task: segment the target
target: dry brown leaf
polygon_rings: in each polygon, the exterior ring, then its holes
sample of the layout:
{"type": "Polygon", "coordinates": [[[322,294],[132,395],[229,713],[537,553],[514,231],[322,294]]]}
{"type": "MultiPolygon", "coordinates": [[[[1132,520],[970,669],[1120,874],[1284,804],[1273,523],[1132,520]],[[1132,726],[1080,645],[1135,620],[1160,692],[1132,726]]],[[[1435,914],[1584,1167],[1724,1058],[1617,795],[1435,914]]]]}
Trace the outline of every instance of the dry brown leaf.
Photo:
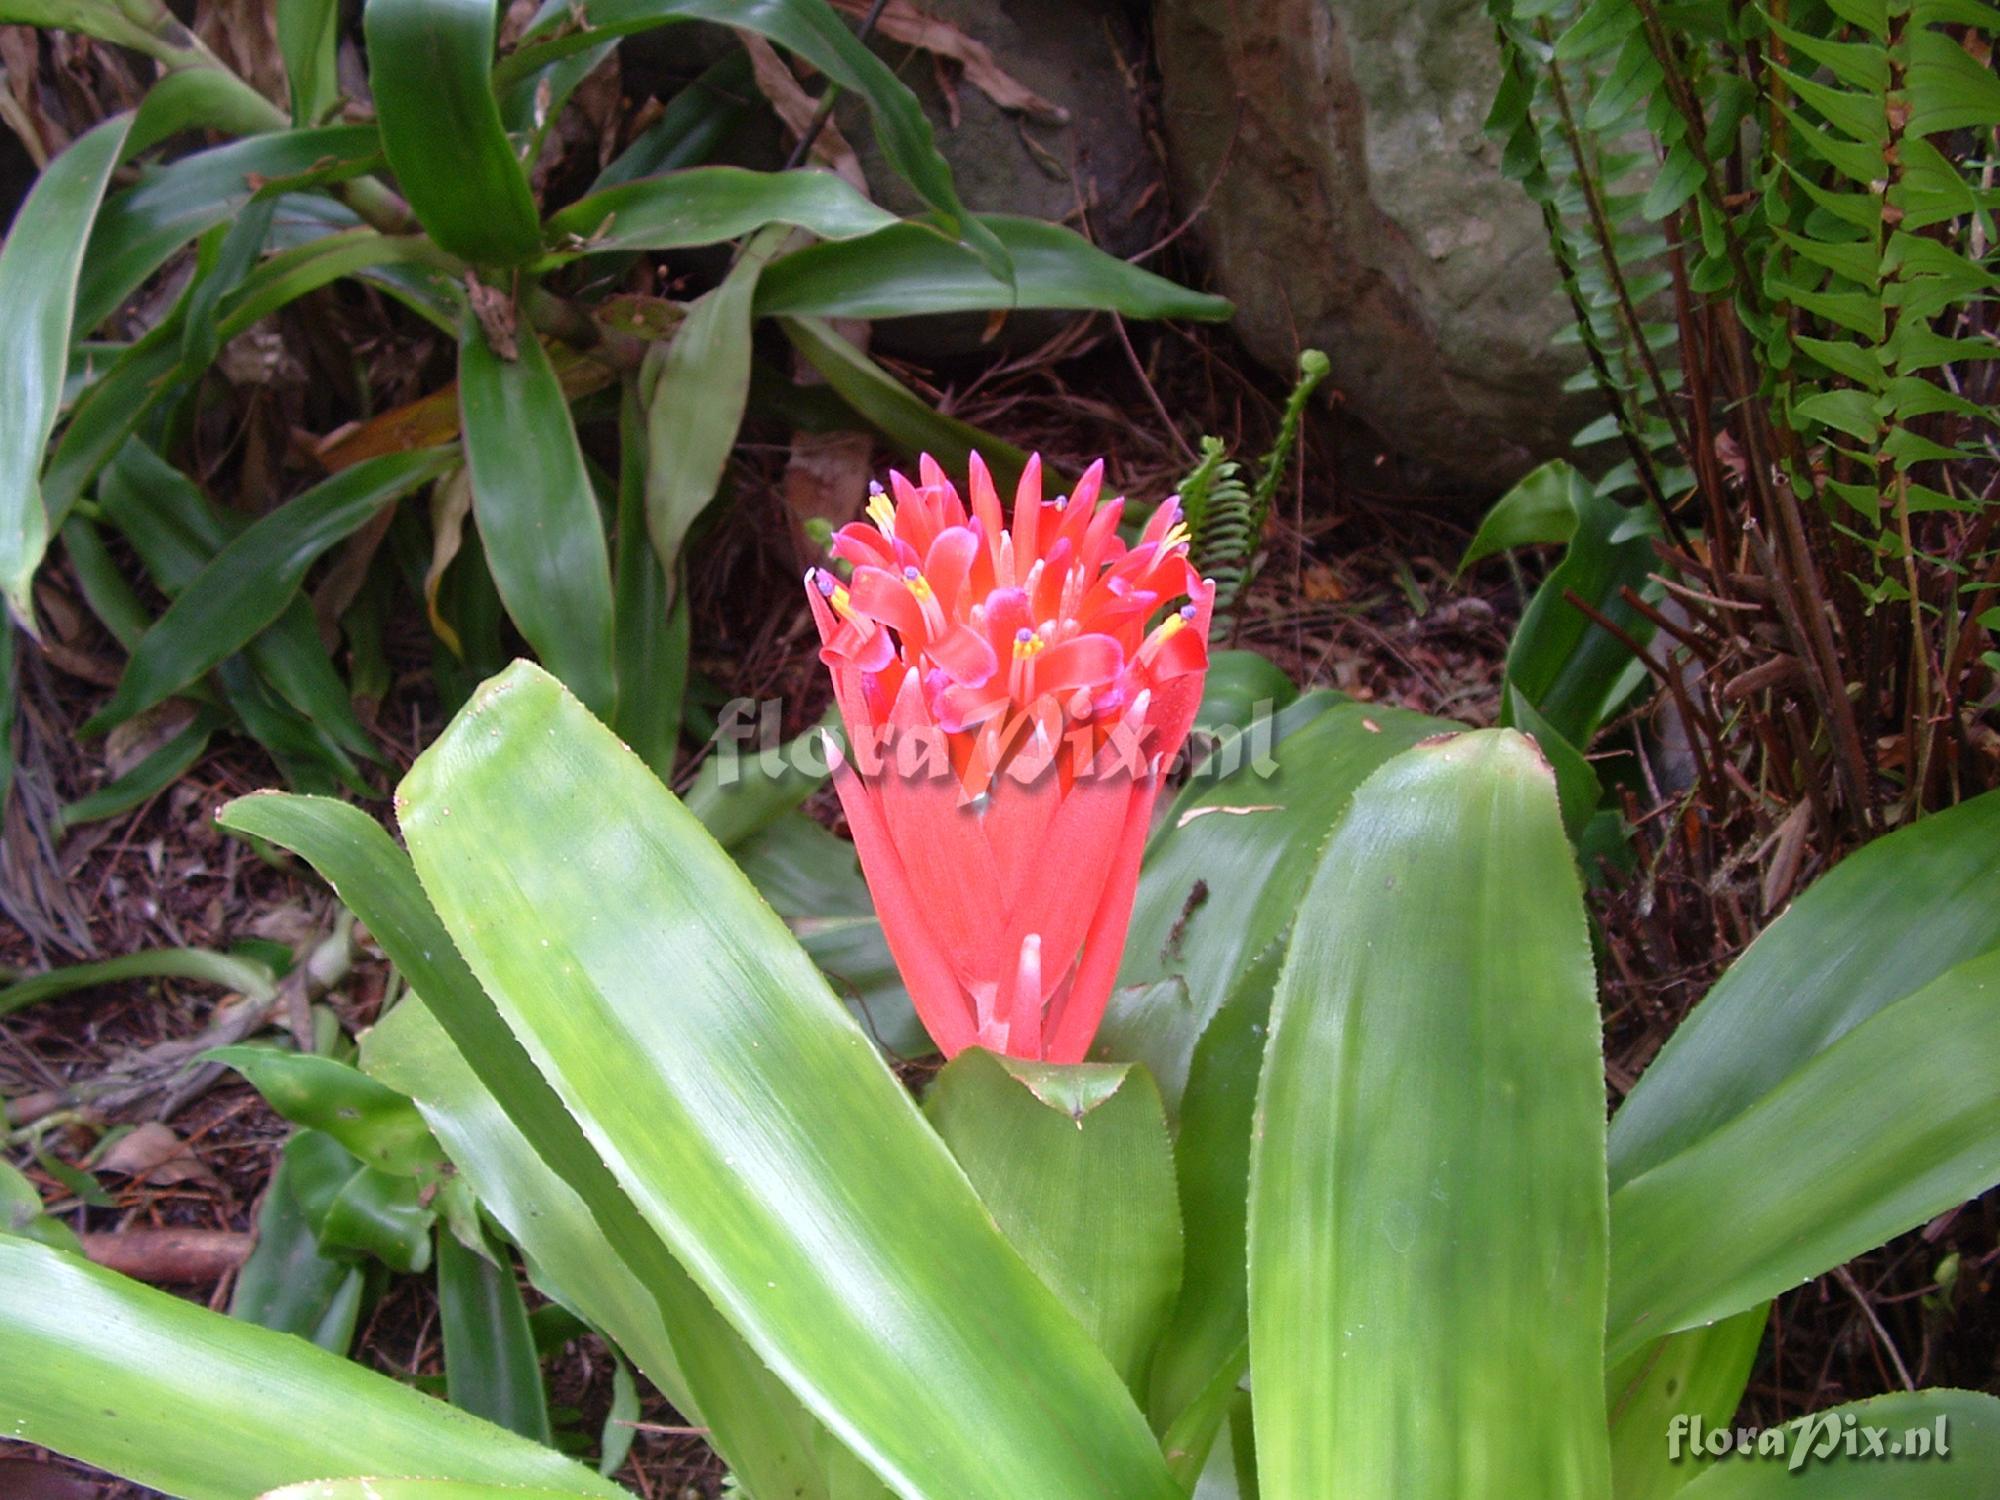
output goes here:
{"type": "Polygon", "coordinates": [[[156,1186],[166,1186],[189,1181],[215,1184],[218,1180],[210,1169],[196,1158],[189,1147],[171,1128],[157,1121],[148,1121],[119,1137],[95,1164],[99,1170],[121,1173],[156,1186]]]}
{"type": "MultiPolygon", "coordinates": [[[[887,37],[960,64],[965,78],[1005,111],[1027,114],[1054,124],[1067,124],[1070,112],[1030,90],[1000,67],[989,48],[949,23],[922,14],[910,0],[890,0],[875,24],[878,32],[887,37]]],[[[870,7],[861,0],[837,0],[837,7],[859,16],[870,7]]]]}
{"type": "Polygon", "coordinates": [[[424,594],[427,613],[434,632],[455,656],[463,657],[462,643],[455,631],[439,612],[437,598],[443,575],[462,547],[464,523],[472,509],[473,491],[469,469],[460,467],[433,487],[430,503],[434,551],[424,579],[424,594]]]}
{"type": "Polygon", "coordinates": [[[1763,876],[1760,893],[1763,913],[1769,916],[1788,900],[1795,886],[1811,825],[1811,805],[1802,799],[1784,819],[1777,832],[1770,862],[1763,876]]]}
{"type": "Polygon", "coordinates": [[[276,22],[277,7],[266,0],[203,0],[197,7],[193,29],[196,35],[268,100],[285,101],[290,93],[278,40],[276,22]]]}
{"type": "Polygon", "coordinates": [[[873,439],[869,433],[844,431],[820,433],[800,431],[793,433],[790,454],[784,478],[784,497],[788,510],[801,523],[821,518],[836,528],[855,517],[865,497],[873,451],[873,439]]]}
{"type": "MultiPolygon", "coordinates": [[[[91,1261],[138,1280],[168,1284],[206,1284],[241,1266],[253,1247],[253,1235],[243,1231],[171,1228],[163,1229],[133,1229],[112,1233],[86,1233],[81,1237],[85,1254],[91,1261]]],[[[0,1485],[0,1494],[15,1495],[0,1485]]]]}
{"type": "MultiPolygon", "coordinates": [[[[818,108],[817,101],[809,96],[771,44],[759,35],[738,31],[751,61],[756,84],[794,138],[801,138],[810,129],[818,108]]],[[[814,140],[810,154],[865,195],[869,191],[857,154],[829,115],[814,140]]]]}
{"type": "Polygon", "coordinates": [[[67,138],[46,119],[39,105],[36,77],[39,66],[39,51],[36,32],[27,26],[0,26],[0,122],[16,135],[39,173],[54,153],[67,143],[67,138]]]}
{"type": "Polygon", "coordinates": [[[311,596],[316,625],[323,644],[331,652],[339,638],[340,622],[365,584],[373,561],[395,518],[397,508],[394,504],[385,506],[342,544],[329,568],[311,596]]]}
{"type": "Polygon", "coordinates": [[[196,711],[193,703],[185,699],[170,699],[113,727],[105,738],[106,765],[111,781],[123,777],[180,733],[194,717],[196,711]]]}
{"type": "Polygon", "coordinates": [[[1336,572],[1328,565],[1316,563],[1306,569],[1303,581],[1303,592],[1307,601],[1315,603],[1342,603],[1348,596],[1348,590],[1336,572]]]}
{"type": "MultiPolygon", "coordinates": [[[[438,390],[363,422],[347,424],[316,440],[306,439],[317,462],[329,472],[337,472],[369,458],[443,444],[456,438],[459,430],[459,401],[456,381],[438,390]]],[[[544,349],[570,402],[605,388],[616,376],[609,364],[557,342],[545,342],[544,349]]]]}

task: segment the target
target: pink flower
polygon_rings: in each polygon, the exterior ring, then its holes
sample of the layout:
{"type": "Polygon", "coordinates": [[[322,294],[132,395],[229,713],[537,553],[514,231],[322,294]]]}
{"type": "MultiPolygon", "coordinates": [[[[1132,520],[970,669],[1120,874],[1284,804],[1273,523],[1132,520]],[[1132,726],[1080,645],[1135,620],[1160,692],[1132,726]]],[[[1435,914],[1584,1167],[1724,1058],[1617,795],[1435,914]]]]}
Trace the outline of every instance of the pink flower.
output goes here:
{"type": "Polygon", "coordinates": [[[1043,501],[1039,458],[1028,461],[1007,526],[988,470],[974,454],[969,475],[970,510],[933,460],[921,458],[917,485],[892,472],[891,495],[875,487],[866,520],[841,528],[831,551],[853,567],[848,583],[814,568],[805,580],[852,751],[834,755],[834,778],[891,951],[926,1029],[948,1058],[972,1044],[1014,1056],[1072,1063],[1085,1057],[1116,979],[1161,770],[1182,746],[1202,695],[1214,585],[1194,572],[1176,498],[1163,503],[1130,548],[1117,533],[1123,500],[1098,504],[1103,464],[1093,464],[1069,496],[1043,501]]]}

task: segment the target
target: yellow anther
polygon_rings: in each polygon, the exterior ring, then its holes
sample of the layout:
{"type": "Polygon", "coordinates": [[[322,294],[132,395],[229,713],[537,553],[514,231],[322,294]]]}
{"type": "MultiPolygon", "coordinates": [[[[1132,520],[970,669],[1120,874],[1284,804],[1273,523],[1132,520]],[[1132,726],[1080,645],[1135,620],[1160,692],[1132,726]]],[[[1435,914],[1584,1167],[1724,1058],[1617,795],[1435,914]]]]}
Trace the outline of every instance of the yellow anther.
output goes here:
{"type": "Polygon", "coordinates": [[[1047,642],[1040,636],[1024,627],[1017,635],[1013,647],[1013,655],[1016,660],[1026,660],[1038,654],[1046,648],[1047,642]]]}
{"type": "Polygon", "coordinates": [[[836,583],[831,591],[827,596],[832,608],[843,617],[852,619],[851,600],[851,592],[843,585],[836,583]]]}
{"type": "Polygon", "coordinates": [[[1185,521],[1177,521],[1168,528],[1162,539],[1162,549],[1169,549],[1191,542],[1191,533],[1185,521]]]}
{"type": "Polygon", "coordinates": [[[928,603],[934,596],[934,592],[925,577],[919,572],[912,568],[905,571],[905,581],[910,591],[920,603],[928,603]]]}
{"type": "Polygon", "coordinates": [[[886,493],[877,493],[872,495],[866,507],[868,515],[885,538],[893,538],[896,513],[894,504],[886,493]]]}
{"type": "Polygon", "coordinates": [[[1143,665],[1149,664],[1166,642],[1188,626],[1190,622],[1186,612],[1177,611],[1166,618],[1153,630],[1142,644],[1137,654],[1137,661],[1143,665]]]}

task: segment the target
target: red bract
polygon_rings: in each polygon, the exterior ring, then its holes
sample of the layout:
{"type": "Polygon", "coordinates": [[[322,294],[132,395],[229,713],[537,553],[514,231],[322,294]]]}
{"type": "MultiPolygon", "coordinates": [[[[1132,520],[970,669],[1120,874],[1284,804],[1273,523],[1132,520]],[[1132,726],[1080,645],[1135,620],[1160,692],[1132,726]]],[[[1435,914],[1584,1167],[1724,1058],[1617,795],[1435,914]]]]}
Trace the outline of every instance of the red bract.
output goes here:
{"type": "Polygon", "coordinates": [[[827,569],[808,572],[807,591],[852,747],[834,757],[834,779],[894,958],[927,1030],[948,1058],[971,1044],[1016,1056],[1072,1063],[1086,1054],[1115,981],[1160,772],[1182,746],[1201,697],[1214,586],[1194,572],[1176,498],[1158,508],[1133,546],[1118,536],[1123,500],[1098,503],[1103,464],[1093,464],[1069,496],[1043,500],[1039,459],[1030,459],[1015,495],[1011,528],[984,463],[971,457],[967,504],[928,455],[920,461],[918,485],[892,473],[890,494],[875,488],[866,520],[841,528],[831,550],[853,568],[846,584],[827,569]]]}

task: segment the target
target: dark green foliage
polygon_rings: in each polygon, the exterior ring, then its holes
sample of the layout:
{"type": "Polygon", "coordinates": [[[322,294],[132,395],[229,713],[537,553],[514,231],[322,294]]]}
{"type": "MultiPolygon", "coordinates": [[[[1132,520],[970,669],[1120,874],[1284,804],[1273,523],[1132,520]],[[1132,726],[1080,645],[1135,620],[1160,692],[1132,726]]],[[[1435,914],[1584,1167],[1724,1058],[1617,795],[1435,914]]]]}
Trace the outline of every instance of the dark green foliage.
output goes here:
{"type": "MultiPolygon", "coordinates": [[[[938,310],[1113,309],[1127,317],[1227,317],[1228,306],[1106,255],[1061,226],[968,213],[916,97],[825,0],[616,0],[550,5],[496,58],[496,10],[485,0],[369,0],[359,18],[326,0],[278,0],[275,30],[291,107],[258,96],[157,0],[0,0],[0,22],[59,28],[145,54],[162,72],[137,112],[110,120],[52,163],[0,262],[0,327],[15,329],[1,376],[23,398],[0,447],[0,584],[21,627],[33,631],[35,571],[58,533],[88,604],[133,662],[87,730],[100,733],[155,709],[185,726],[128,775],[68,809],[72,823],[129,809],[190,768],[219,731],[261,741],[294,786],[366,792],[375,739],[355,699],[377,699],[391,681],[383,621],[422,602],[436,638],[435,678],[448,703],[524,642],[669,774],[675,761],[690,646],[682,541],[721,492],[738,425],[750,412],[789,422],[783,384],[753,362],[753,327],[773,316],[828,374],[818,425],[868,430],[961,467],[972,445],[1009,468],[1006,445],[943,418],[818,319],[938,310]],[[867,106],[886,158],[927,208],[902,220],[824,169],[761,173],[714,160],[761,102],[746,55],[734,52],[664,100],[661,114],[599,172],[567,170],[558,118],[625,36],[687,22],[761,36],[867,106]],[[243,431],[268,375],[231,365],[232,344],[253,333],[264,361],[301,360],[313,389],[283,458],[252,463],[243,431]],[[339,67],[344,28],[365,38],[373,119],[346,124],[339,67]],[[720,246],[676,268],[665,296],[649,256],[720,246]],[[623,394],[637,392],[648,420],[618,424],[623,394]],[[459,346],[458,385],[437,353],[440,336],[459,346]],[[708,287],[730,256],[757,264],[708,287]]],[[[11,722],[11,669],[0,674],[0,722],[11,722]]]]}
{"type": "Polygon", "coordinates": [[[1861,836],[1992,781],[1991,756],[1975,754],[1974,722],[1996,705],[1992,668],[1978,661],[1996,560],[1990,462],[1995,425],[1988,307],[2000,285],[1992,258],[1994,194],[1986,182],[2000,120],[2000,85],[1987,62],[2000,11],[1977,0],[1813,0],[1764,7],[1711,0],[1491,0],[1506,72],[1489,121],[1508,170],[1542,207],[1590,366],[1581,380],[1603,393],[1610,411],[1576,438],[1585,453],[1617,444],[1595,467],[1597,494],[1659,511],[1667,543],[1654,571],[1676,570],[1721,610],[1694,613],[1695,654],[1712,670],[1740,675],[1782,647],[1798,666],[1777,695],[1748,695],[1751,718],[1712,698],[1691,707],[1715,732],[1703,765],[1719,791],[1721,756],[1786,798],[1821,780],[1843,836],[1861,836]],[[1770,765],[1741,743],[1796,709],[1806,732],[1770,765]]]}

